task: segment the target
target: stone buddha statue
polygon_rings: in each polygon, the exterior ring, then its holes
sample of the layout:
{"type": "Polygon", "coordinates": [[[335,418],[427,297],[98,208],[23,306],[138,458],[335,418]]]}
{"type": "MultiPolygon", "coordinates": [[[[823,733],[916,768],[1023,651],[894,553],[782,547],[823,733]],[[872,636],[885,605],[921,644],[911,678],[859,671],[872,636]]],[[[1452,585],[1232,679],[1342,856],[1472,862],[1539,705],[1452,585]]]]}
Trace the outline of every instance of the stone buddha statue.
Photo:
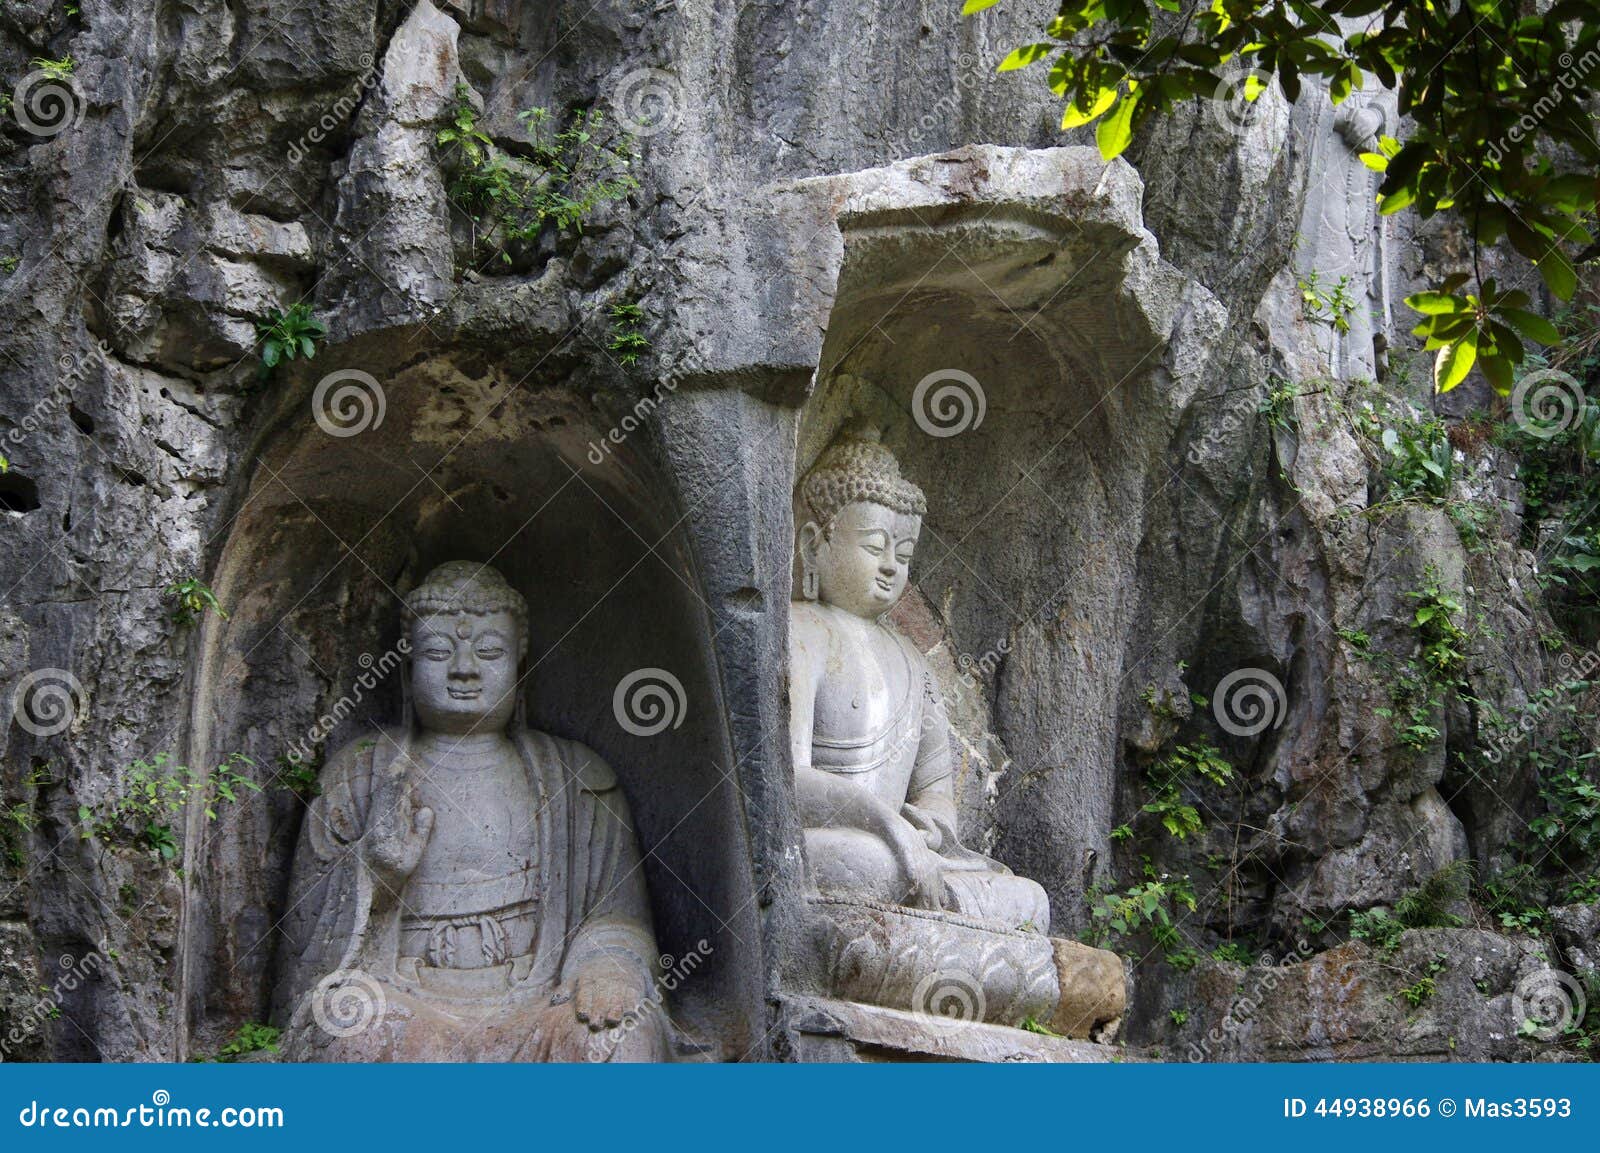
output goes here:
{"type": "Polygon", "coordinates": [[[496,571],[467,561],[435,568],[404,601],[410,663],[405,723],[338,748],[321,772],[322,793],[308,808],[292,872],[277,1009],[288,1021],[285,1052],[290,1059],[336,1061],[665,1060],[667,1029],[653,982],[657,955],[637,843],[625,799],[609,766],[583,745],[529,730],[520,721],[518,669],[528,645],[527,603],[496,571]]]}
{"type": "Polygon", "coordinates": [[[872,437],[849,434],[824,451],[799,488],[806,519],[798,533],[803,599],[791,604],[791,743],[798,801],[811,874],[819,893],[924,909],[946,910],[1008,929],[1048,933],[1050,908],[1044,889],[998,862],[961,845],[956,827],[949,726],[935,678],[923,654],[882,620],[902,597],[926,505],[923,491],[902,477],[895,457],[872,437]]]}

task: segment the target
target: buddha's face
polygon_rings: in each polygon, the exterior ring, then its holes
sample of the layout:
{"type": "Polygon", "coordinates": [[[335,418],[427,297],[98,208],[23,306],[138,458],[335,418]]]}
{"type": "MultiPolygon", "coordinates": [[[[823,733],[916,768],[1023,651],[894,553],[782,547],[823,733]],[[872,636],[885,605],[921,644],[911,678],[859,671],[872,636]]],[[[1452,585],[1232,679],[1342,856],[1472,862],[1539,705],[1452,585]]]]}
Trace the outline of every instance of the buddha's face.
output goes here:
{"type": "Polygon", "coordinates": [[[809,523],[802,532],[802,545],[817,573],[819,600],[866,619],[875,619],[893,608],[904,592],[922,518],[913,514],[898,513],[877,503],[857,502],[845,506],[834,519],[829,532],[809,523]]]}
{"type": "Polygon", "coordinates": [[[508,611],[481,615],[464,612],[425,616],[413,622],[411,639],[413,655],[411,681],[416,712],[423,726],[431,731],[455,734],[502,731],[514,714],[519,640],[515,620],[508,611]]]}

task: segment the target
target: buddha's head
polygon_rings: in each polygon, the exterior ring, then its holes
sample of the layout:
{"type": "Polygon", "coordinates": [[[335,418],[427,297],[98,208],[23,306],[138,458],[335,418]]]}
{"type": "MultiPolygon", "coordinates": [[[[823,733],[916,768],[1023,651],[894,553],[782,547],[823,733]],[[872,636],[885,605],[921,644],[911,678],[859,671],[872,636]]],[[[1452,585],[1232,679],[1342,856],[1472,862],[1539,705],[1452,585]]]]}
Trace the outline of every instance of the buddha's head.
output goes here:
{"type": "Polygon", "coordinates": [[[824,451],[801,483],[801,497],[810,516],[798,532],[804,595],[867,619],[875,619],[893,608],[903,594],[926,503],[922,490],[902,477],[896,459],[878,440],[874,432],[847,434],[824,451]]]}
{"type": "Polygon", "coordinates": [[[411,646],[411,692],[417,716],[424,728],[441,733],[459,734],[504,731],[515,711],[519,666],[528,646],[527,603],[495,569],[473,562],[455,561],[436,567],[405,599],[405,627],[411,646]]]}

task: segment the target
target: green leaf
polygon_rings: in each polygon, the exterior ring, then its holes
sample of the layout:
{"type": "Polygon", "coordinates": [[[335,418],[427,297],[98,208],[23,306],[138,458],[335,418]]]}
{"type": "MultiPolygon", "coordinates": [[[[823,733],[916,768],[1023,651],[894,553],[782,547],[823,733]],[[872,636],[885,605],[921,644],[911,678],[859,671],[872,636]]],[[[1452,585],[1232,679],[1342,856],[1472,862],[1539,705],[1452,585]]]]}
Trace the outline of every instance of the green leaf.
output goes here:
{"type": "Polygon", "coordinates": [[[1443,393],[1452,390],[1467,376],[1477,359],[1477,340],[1475,331],[1440,349],[1436,361],[1434,375],[1435,387],[1438,392],[1443,393]]]}
{"type": "Polygon", "coordinates": [[[1362,163],[1371,170],[1379,172],[1386,172],[1388,167],[1388,158],[1379,153],[1363,152],[1358,155],[1362,163]]]}
{"type": "Polygon", "coordinates": [[[999,0],[965,0],[962,10],[962,15],[967,16],[980,12],[994,5],[999,0]]]}
{"type": "Polygon", "coordinates": [[[1513,368],[1508,358],[1497,353],[1493,355],[1485,353],[1479,358],[1479,367],[1499,395],[1507,395],[1512,391],[1514,379],[1513,368]]]}
{"type": "Polygon", "coordinates": [[[1101,120],[1096,131],[1096,142],[1103,159],[1109,161],[1120,155],[1132,141],[1132,129],[1134,114],[1139,98],[1137,93],[1129,93],[1120,100],[1112,111],[1101,120]]]}
{"type": "Polygon", "coordinates": [[[1558,248],[1552,246],[1550,250],[1538,263],[1537,267],[1548,288],[1558,298],[1565,301],[1571,299],[1577,287],[1577,278],[1575,270],[1567,256],[1558,248]]]}
{"type": "Polygon", "coordinates": [[[1415,294],[1404,299],[1405,304],[1414,310],[1425,315],[1453,314],[1469,311],[1470,306],[1465,299],[1445,292],[1430,291],[1415,294]]]}
{"type": "Polygon", "coordinates": [[[1562,339],[1558,329],[1548,319],[1520,308],[1502,307],[1496,310],[1497,315],[1501,316],[1515,329],[1524,336],[1541,344],[1552,346],[1560,343],[1562,339]]]}
{"type": "Polygon", "coordinates": [[[997,71],[1005,72],[1023,68],[1049,56],[1053,49],[1052,45],[1044,43],[1034,43],[1017,48],[1010,53],[998,67],[997,71]]]}
{"type": "Polygon", "coordinates": [[[1390,215],[1409,206],[1415,201],[1416,189],[1408,185],[1402,185],[1389,194],[1379,197],[1379,212],[1383,215],[1390,215]]]}
{"type": "Polygon", "coordinates": [[[1062,121],[1062,130],[1068,129],[1091,122],[1103,115],[1116,101],[1118,90],[1114,87],[1100,89],[1095,100],[1087,110],[1080,110],[1075,102],[1069,104],[1062,121]]]}

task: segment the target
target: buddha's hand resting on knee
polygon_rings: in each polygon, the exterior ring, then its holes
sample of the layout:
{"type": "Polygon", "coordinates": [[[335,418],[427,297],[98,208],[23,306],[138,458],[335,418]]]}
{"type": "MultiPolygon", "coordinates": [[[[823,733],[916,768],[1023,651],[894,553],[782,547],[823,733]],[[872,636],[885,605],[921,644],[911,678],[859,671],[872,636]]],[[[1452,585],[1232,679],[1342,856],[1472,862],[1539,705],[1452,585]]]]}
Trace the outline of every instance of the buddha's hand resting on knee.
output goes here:
{"type": "Polygon", "coordinates": [[[630,1014],[637,1015],[643,1012],[651,997],[647,982],[638,974],[609,958],[599,958],[576,975],[573,987],[573,1008],[577,1018],[593,1032],[614,1028],[622,1024],[630,1014]]]}

